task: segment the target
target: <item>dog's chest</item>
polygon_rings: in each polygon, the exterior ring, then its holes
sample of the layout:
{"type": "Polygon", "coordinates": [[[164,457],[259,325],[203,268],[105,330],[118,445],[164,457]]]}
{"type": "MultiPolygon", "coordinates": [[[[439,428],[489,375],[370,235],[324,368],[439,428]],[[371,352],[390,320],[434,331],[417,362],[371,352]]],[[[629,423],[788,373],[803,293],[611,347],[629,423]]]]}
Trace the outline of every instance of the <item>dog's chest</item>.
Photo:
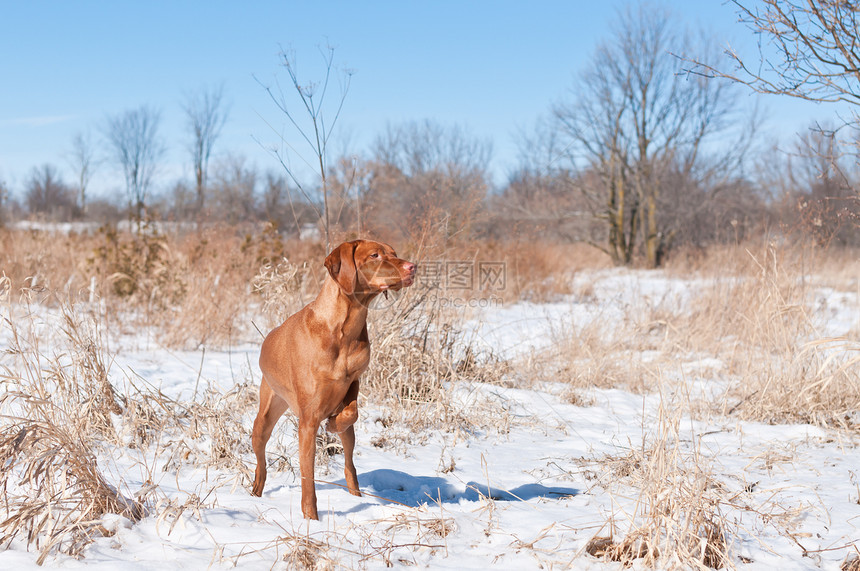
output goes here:
{"type": "Polygon", "coordinates": [[[362,374],[369,364],[370,356],[370,347],[368,342],[364,341],[354,341],[348,347],[341,350],[337,355],[334,365],[334,373],[335,377],[350,382],[362,374]]]}

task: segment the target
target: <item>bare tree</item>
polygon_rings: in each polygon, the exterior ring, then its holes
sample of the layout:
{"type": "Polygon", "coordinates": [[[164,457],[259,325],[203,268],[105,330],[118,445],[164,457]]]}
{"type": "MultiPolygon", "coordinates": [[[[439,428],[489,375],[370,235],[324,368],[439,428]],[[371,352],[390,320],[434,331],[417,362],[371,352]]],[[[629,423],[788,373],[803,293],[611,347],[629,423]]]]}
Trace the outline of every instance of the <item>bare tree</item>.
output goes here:
{"type": "MultiPolygon", "coordinates": [[[[569,164],[583,173],[590,171],[596,176],[581,176],[576,179],[594,214],[605,221],[608,229],[606,246],[601,246],[617,264],[630,264],[637,252],[642,250],[647,266],[656,267],[672,242],[676,229],[666,223],[673,218],[663,215],[681,196],[667,200],[667,187],[681,180],[702,181],[717,172],[730,173],[732,161],[738,161],[749,138],[732,145],[721,157],[705,157],[705,144],[730,134],[735,103],[729,84],[708,81],[704,78],[679,76],[683,63],[671,54],[708,51],[713,49],[707,40],[692,41],[689,34],[678,34],[679,27],[666,12],[645,3],[620,12],[611,40],[600,45],[591,64],[582,75],[569,101],[555,106],[554,113],[559,128],[569,139],[563,150],[569,164]]],[[[752,129],[745,129],[743,135],[752,135],[752,129]]]]}
{"type": "Polygon", "coordinates": [[[494,236],[502,238],[510,234],[511,227],[516,227],[518,235],[523,233],[537,237],[568,242],[586,242],[597,243],[606,229],[591,215],[580,193],[574,191],[583,183],[577,179],[577,174],[567,169],[542,169],[529,165],[523,165],[520,169],[512,173],[500,193],[493,196],[490,202],[493,218],[490,230],[494,236]]]}
{"type": "Polygon", "coordinates": [[[368,162],[354,156],[341,156],[334,160],[329,169],[327,180],[329,195],[330,222],[334,230],[342,235],[361,236],[365,228],[364,223],[364,203],[368,190],[370,171],[368,162]]]}
{"type": "Polygon", "coordinates": [[[567,152],[572,144],[569,138],[559,127],[553,117],[539,119],[531,130],[521,129],[518,134],[519,165],[510,174],[506,185],[492,201],[494,212],[494,226],[503,233],[514,223],[519,231],[566,241],[598,243],[605,229],[593,215],[587,202],[577,190],[584,184],[568,158],[567,152]]]}
{"type": "Polygon", "coordinates": [[[287,207],[286,201],[289,191],[284,177],[269,171],[265,173],[265,181],[262,193],[262,201],[263,217],[280,225],[287,207]]]}
{"type": "Polygon", "coordinates": [[[212,208],[218,219],[234,224],[254,219],[256,210],[256,193],[258,182],[258,174],[253,165],[248,165],[246,159],[240,156],[227,156],[216,165],[212,187],[212,208]]]}
{"type": "Polygon", "coordinates": [[[201,90],[187,95],[183,107],[191,137],[189,144],[189,149],[195,174],[196,204],[197,213],[201,213],[204,207],[206,187],[208,175],[208,166],[213,147],[219,136],[228,116],[228,112],[223,100],[224,91],[223,85],[214,88],[201,90]]]}
{"type": "Polygon", "coordinates": [[[95,156],[95,150],[90,135],[78,132],[74,137],[72,141],[72,148],[68,157],[68,161],[76,176],[77,182],[77,207],[82,215],[86,215],[87,211],[87,197],[86,192],[90,181],[97,166],[97,162],[95,156]]]}
{"type": "Polygon", "coordinates": [[[456,125],[446,126],[430,121],[413,121],[389,127],[376,140],[373,146],[373,156],[369,169],[369,179],[365,184],[368,193],[363,202],[374,205],[373,209],[365,209],[363,224],[377,231],[393,232],[397,238],[409,237],[427,225],[434,225],[438,238],[445,240],[468,233],[485,212],[482,208],[489,186],[487,168],[493,147],[490,142],[470,135],[465,128],[456,125]]]}
{"type": "Polygon", "coordinates": [[[130,110],[108,118],[105,133],[116,162],[120,167],[124,175],[129,204],[139,225],[144,220],[147,196],[160,161],[165,153],[165,149],[158,135],[158,128],[161,114],[155,109],[145,105],[137,109],[130,110]]]}
{"type": "Polygon", "coordinates": [[[860,6],[857,2],[846,0],[760,0],[761,8],[752,6],[747,2],[732,0],[739,10],[740,20],[766,41],[759,43],[759,60],[754,62],[747,61],[732,48],[725,51],[737,68],[732,72],[722,71],[702,59],[689,60],[699,66],[692,71],[725,78],[744,84],[761,93],[786,95],[816,102],[846,102],[860,105],[860,33],[858,29],[860,6]]]}
{"type": "Polygon", "coordinates": [[[56,219],[69,219],[73,214],[75,207],[75,192],[62,181],[53,165],[46,164],[41,167],[34,168],[27,183],[25,197],[27,208],[31,214],[37,214],[56,219]]]}
{"type": "MultiPolygon", "coordinates": [[[[741,21],[759,37],[757,60],[744,58],[736,50],[729,48],[725,52],[736,68],[728,72],[713,64],[714,60],[690,59],[693,67],[688,71],[708,77],[726,78],[749,87],[757,93],[784,95],[814,102],[860,104],[860,4],[852,0],[762,0],[756,5],[740,0],[732,0],[738,10],[741,21]]],[[[827,133],[817,124],[811,128],[822,132],[824,139],[830,138],[830,143],[819,148],[822,160],[831,164],[822,174],[842,167],[832,159],[833,134],[847,125],[860,130],[860,115],[855,107],[850,117],[841,117],[840,122],[827,133]]],[[[831,198],[844,204],[853,199],[855,211],[859,201],[855,186],[852,198],[845,198],[843,189],[831,198]]],[[[826,175],[818,189],[837,190],[832,176],[826,175]]],[[[854,137],[854,155],[860,154],[860,146],[854,137]]],[[[842,174],[837,177],[846,181],[850,178],[842,174]]],[[[847,207],[841,207],[839,213],[845,212],[847,207]]],[[[852,222],[859,224],[855,214],[852,222]]],[[[813,202],[821,206],[829,203],[813,202]]],[[[817,230],[812,233],[817,240],[817,230]]]]}
{"type": "Polygon", "coordinates": [[[797,140],[794,150],[789,154],[783,174],[789,178],[788,191],[782,197],[782,220],[789,225],[789,229],[800,230],[820,245],[857,245],[860,234],[860,202],[856,201],[857,165],[850,153],[845,151],[846,142],[839,139],[835,130],[829,125],[824,126],[816,125],[797,140]]]}
{"type": "Polygon", "coordinates": [[[299,79],[294,54],[281,52],[280,57],[281,65],[287,72],[290,84],[286,93],[278,82],[274,87],[262,85],[276,106],[281,111],[312,153],[312,157],[306,158],[296,149],[291,147],[282,133],[278,133],[284,146],[270,150],[280,163],[290,179],[309,205],[312,205],[323,225],[327,248],[331,247],[331,213],[327,178],[328,170],[328,146],[343,107],[350,86],[352,71],[343,71],[340,75],[340,97],[331,104],[326,102],[332,77],[334,49],[330,47],[321,51],[324,64],[324,78],[319,81],[302,84],[299,79]],[[319,178],[319,191],[322,201],[322,211],[315,205],[316,201],[311,196],[312,190],[302,183],[298,171],[291,165],[286,147],[290,148],[300,161],[315,171],[319,178]]]}
{"type": "Polygon", "coordinates": [[[9,198],[9,194],[8,189],[4,180],[0,177],[0,228],[6,223],[8,216],[7,212],[9,205],[8,206],[9,198]]]}
{"type": "Polygon", "coordinates": [[[161,197],[160,204],[156,204],[158,210],[169,213],[170,218],[174,220],[190,220],[197,214],[196,203],[196,191],[187,182],[179,180],[161,197]]]}

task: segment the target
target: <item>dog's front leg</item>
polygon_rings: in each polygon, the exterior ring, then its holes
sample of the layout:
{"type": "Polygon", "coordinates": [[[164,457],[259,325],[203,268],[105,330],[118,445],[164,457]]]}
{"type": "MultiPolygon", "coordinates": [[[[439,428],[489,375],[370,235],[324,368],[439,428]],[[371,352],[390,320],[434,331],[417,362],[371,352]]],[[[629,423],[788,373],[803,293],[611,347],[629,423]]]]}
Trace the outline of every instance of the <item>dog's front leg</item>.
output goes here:
{"type": "Polygon", "coordinates": [[[349,492],[355,496],[361,496],[358,483],[356,470],[353,460],[353,455],[355,443],[354,423],[358,420],[357,399],[359,388],[359,381],[356,379],[349,388],[343,402],[342,409],[336,414],[330,417],[326,424],[326,429],[330,432],[339,434],[344,450],[344,472],[349,492]]]}
{"type": "Polygon", "coordinates": [[[326,424],[326,430],[332,433],[341,434],[353,425],[358,420],[357,400],[359,389],[359,381],[355,380],[350,386],[345,395],[338,411],[329,418],[326,424]]]}
{"type": "Polygon", "coordinates": [[[260,405],[258,414],[254,421],[252,433],[252,445],[257,461],[253,486],[251,493],[256,496],[261,496],[267,478],[266,445],[278,420],[288,407],[287,402],[274,393],[270,387],[265,377],[261,382],[260,393],[260,405]]]}
{"type": "Polygon", "coordinates": [[[314,469],[316,441],[316,433],[319,423],[316,419],[310,420],[302,418],[299,422],[298,432],[299,442],[299,453],[302,497],[301,502],[303,516],[308,519],[318,520],[317,503],[315,491],[314,469]]]}
{"type": "Polygon", "coordinates": [[[354,496],[361,496],[358,483],[356,469],[353,460],[353,454],[355,443],[355,435],[354,428],[351,424],[347,429],[340,433],[340,436],[344,451],[344,472],[348,490],[354,496]]]}

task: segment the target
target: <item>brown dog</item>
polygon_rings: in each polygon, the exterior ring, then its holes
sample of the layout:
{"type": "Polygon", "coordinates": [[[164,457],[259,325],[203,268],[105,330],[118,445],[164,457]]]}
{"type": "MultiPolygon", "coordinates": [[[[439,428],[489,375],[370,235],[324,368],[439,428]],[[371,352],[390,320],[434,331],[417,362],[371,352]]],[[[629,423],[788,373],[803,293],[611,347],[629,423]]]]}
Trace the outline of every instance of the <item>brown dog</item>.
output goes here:
{"type": "Polygon", "coordinates": [[[253,427],[252,443],[257,463],[252,493],[259,497],[262,493],[267,475],[265,448],[277,421],[288,407],[297,415],[302,498],[302,512],[305,518],[318,519],[314,479],[315,437],[320,423],[327,418],[326,430],[340,435],[345,455],[345,476],[349,493],[360,496],[353,456],[355,440],[353,424],[358,418],[357,401],[359,378],[369,364],[370,348],[366,324],[368,305],[380,293],[413,285],[417,265],[397,257],[395,251],[386,244],[364,240],[342,243],[326,257],[325,266],[329,273],[317,298],[269,333],[262,345],[259,363],[263,376],[260,389],[260,408],[253,427]]]}

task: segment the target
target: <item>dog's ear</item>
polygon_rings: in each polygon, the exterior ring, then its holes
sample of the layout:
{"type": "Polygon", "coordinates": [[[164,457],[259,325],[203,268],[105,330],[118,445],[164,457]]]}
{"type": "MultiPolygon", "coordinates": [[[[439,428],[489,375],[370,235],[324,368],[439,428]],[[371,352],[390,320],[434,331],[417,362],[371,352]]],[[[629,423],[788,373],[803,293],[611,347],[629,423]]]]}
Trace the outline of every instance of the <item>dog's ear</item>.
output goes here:
{"type": "Polygon", "coordinates": [[[325,259],[325,266],[331,276],[339,285],[347,295],[351,295],[355,292],[356,284],[356,267],[354,257],[356,244],[353,242],[345,242],[333,250],[325,259]]]}

